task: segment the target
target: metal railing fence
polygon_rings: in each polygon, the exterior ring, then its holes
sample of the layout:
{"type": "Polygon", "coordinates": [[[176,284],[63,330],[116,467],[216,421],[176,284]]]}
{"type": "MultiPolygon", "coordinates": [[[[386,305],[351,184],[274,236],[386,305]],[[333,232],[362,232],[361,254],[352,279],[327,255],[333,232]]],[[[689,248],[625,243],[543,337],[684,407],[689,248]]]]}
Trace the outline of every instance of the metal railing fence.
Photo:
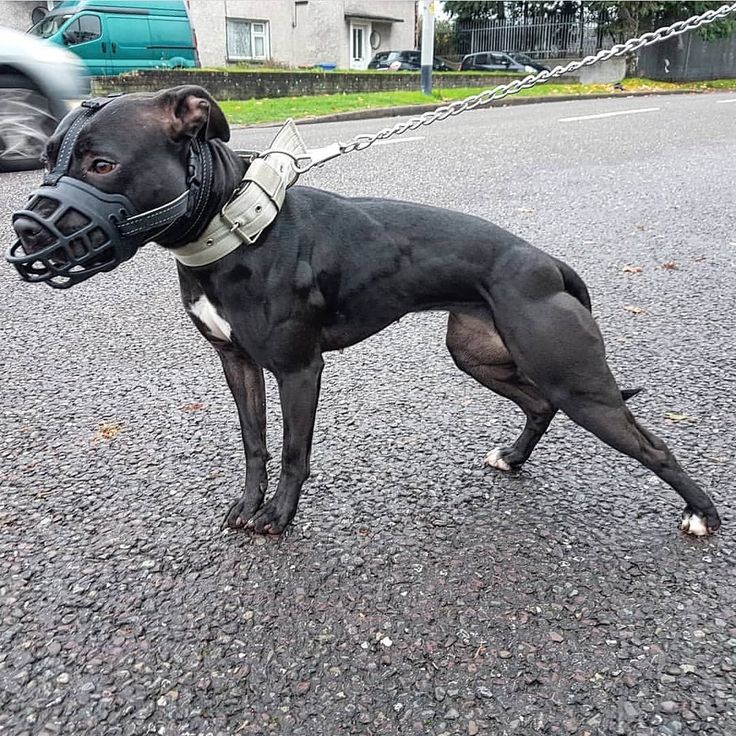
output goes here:
{"type": "Polygon", "coordinates": [[[598,22],[564,22],[548,19],[521,24],[502,20],[492,21],[460,21],[457,26],[457,54],[462,55],[486,51],[519,51],[538,59],[573,57],[581,57],[595,53],[603,47],[604,41],[603,34],[598,22]]]}

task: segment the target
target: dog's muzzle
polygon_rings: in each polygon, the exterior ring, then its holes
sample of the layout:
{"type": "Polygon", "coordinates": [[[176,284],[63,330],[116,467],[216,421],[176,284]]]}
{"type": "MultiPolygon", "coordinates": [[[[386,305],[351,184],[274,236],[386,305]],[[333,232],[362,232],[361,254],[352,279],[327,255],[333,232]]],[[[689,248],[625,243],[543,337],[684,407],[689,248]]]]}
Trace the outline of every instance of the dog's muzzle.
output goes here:
{"type": "Polygon", "coordinates": [[[203,179],[212,176],[212,158],[206,142],[193,139],[190,144],[187,189],[176,198],[157,208],[139,213],[128,198],[120,194],[109,194],[67,175],[75,143],[84,122],[114,97],[84,102],[64,136],[56,166],[44,179],[43,184],[32,193],[26,206],[13,214],[12,221],[19,238],[7,251],[6,258],[26,281],[47,283],[54,288],[68,288],[101,272],[111,270],[134,255],[139,247],[160,237],[176,221],[178,231],[194,229],[202,208],[201,193],[203,179]]]}
{"type": "Polygon", "coordinates": [[[132,257],[142,243],[138,237],[125,236],[136,210],[125,196],[107,194],[83,182],[64,175],[54,186],[43,185],[33,192],[25,208],[14,213],[12,219],[20,239],[9,248],[7,259],[27,282],[46,282],[54,288],[67,288],[100,272],[110,270],[132,257]]]}

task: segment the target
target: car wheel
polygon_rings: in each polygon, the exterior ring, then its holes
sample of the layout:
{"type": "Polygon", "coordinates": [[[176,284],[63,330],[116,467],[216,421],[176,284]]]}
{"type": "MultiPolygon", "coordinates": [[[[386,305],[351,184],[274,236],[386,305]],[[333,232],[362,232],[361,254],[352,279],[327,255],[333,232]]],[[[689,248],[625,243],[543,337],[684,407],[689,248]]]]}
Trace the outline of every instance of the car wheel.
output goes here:
{"type": "Polygon", "coordinates": [[[20,75],[0,75],[0,171],[16,171],[40,168],[45,143],[56,127],[57,121],[51,112],[48,99],[36,89],[30,80],[20,75]]]}

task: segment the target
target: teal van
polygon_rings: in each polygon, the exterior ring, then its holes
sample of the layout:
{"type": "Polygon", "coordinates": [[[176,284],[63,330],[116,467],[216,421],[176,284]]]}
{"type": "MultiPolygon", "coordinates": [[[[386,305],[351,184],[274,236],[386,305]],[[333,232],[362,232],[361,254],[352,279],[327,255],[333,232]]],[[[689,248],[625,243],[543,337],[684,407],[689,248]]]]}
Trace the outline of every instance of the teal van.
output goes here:
{"type": "Polygon", "coordinates": [[[194,35],[184,0],[154,0],[150,1],[120,0],[62,0],[39,22],[30,29],[30,33],[62,46],[73,52],[84,61],[90,75],[114,75],[133,70],[155,68],[189,68],[199,66],[194,35]]]}

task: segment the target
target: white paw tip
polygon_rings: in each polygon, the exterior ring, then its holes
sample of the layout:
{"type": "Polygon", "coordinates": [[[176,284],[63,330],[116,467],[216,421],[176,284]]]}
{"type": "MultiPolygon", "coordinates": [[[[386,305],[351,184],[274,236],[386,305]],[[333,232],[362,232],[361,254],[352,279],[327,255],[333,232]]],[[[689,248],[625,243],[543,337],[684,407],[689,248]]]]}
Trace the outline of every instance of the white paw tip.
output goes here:
{"type": "Polygon", "coordinates": [[[708,533],[707,525],[702,518],[694,514],[685,514],[682,519],[681,526],[682,531],[697,536],[706,536],[708,533]]]}
{"type": "Polygon", "coordinates": [[[495,448],[488,453],[485,460],[486,464],[497,469],[505,471],[510,471],[511,467],[501,456],[501,452],[500,448],[495,448]]]}

